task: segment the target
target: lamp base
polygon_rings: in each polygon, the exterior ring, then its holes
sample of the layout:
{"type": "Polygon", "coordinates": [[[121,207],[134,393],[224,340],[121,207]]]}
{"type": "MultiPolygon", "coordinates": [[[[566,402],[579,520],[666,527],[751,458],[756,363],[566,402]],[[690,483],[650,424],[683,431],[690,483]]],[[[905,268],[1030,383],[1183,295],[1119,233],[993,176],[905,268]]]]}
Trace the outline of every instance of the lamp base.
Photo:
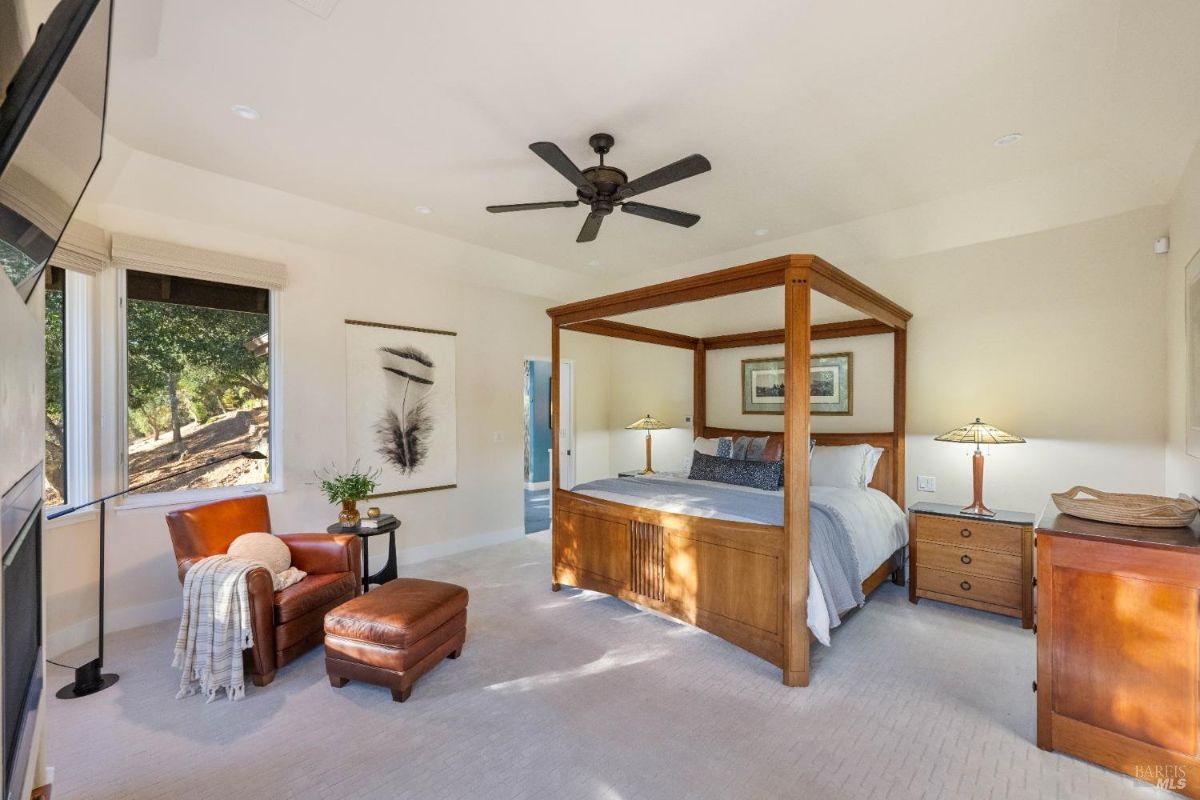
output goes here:
{"type": "Polygon", "coordinates": [[[73,699],[97,693],[115,684],[119,679],[119,675],[110,673],[102,674],[100,660],[97,658],[75,669],[75,681],[59,689],[55,696],[60,699],[73,699]]]}
{"type": "Polygon", "coordinates": [[[995,512],[988,508],[980,502],[977,502],[961,509],[961,513],[989,517],[995,516],[995,512]]]}

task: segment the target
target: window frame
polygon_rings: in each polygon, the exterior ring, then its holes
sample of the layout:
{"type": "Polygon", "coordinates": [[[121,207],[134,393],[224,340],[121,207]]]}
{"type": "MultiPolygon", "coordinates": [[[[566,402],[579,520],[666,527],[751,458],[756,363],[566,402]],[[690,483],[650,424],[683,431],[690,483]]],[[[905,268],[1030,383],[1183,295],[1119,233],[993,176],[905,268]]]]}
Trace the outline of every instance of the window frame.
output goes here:
{"type": "MultiPolygon", "coordinates": [[[[91,275],[64,268],[64,348],[63,361],[64,383],[64,406],[66,495],[61,505],[47,506],[47,510],[58,510],[87,502],[94,497],[95,475],[93,453],[93,321],[92,308],[94,283],[91,275]]],[[[94,509],[81,509],[50,523],[51,527],[74,523],[95,514],[94,509]]]]}
{"type": "MultiPolygon", "coordinates": [[[[116,503],[120,509],[135,509],[213,501],[251,495],[280,493],[284,491],[282,434],[280,429],[282,393],[281,384],[282,352],[278,333],[281,319],[279,289],[269,289],[268,409],[270,473],[270,481],[251,485],[200,488],[160,492],[150,492],[120,497],[116,503]]],[[[117,283],[116,328],[117,403],[115,428],[118,442],[117,473],[120,489],[129,487],[128,441],[128,411],[127,272],[126,268],[114,268],[117,283]]],[[[220,282],[237,285],[236,279],[223,277],[220,282]]],[[[148,268],[142,268],[143,272],[154,272],[148,268]]]]}

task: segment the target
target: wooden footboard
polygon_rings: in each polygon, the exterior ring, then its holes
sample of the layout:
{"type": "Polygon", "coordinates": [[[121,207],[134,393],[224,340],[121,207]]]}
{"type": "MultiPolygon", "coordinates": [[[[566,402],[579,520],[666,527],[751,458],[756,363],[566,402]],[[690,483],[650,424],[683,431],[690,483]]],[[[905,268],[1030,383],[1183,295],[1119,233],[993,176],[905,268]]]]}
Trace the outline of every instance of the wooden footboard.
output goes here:
{"type": "MultiPolygon", "coordinates": [[[[648,607],[706,630],[782,668],[783,660],[783,633],[786,580],[782,527],[702,518],[646,509],[560,490],[555,495],[553,513],[553,588],[565,585],[598,591],[648,607]]],[[[903,586],[905,552],[903,547],[863,581],[863,592],[868,595],[889,578],[903,586]]]]}
{"type": "Polygon", "coordinates": [[[642,605],[702,628],[778,666],[783,666],[783,611],[786,600],[783,527],[700,518],[635,507],[559,490],[553,498],[553,577],[554,583],[599,591],[642,605]]]}

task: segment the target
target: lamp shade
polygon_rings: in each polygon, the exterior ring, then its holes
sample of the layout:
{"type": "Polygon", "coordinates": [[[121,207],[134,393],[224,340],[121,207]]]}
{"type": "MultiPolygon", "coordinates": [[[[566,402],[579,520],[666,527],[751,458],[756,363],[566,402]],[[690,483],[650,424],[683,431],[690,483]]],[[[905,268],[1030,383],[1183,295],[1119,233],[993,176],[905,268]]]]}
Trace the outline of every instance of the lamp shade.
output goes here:
{"type": "Polygon", "coordinates": [[[667,424],[647,414],[646,416],[627,426],[626,429],[643,430],[658,430],[671,428],[667,424]]]}
{"type": "Polygon", "coordinates": [[[984,422],[979,417],[972,422],[936,437],[935,440],[944,442],[992,445],[1003,444],[1026,443],[1022,437],[1008,433],[984,422]]]}

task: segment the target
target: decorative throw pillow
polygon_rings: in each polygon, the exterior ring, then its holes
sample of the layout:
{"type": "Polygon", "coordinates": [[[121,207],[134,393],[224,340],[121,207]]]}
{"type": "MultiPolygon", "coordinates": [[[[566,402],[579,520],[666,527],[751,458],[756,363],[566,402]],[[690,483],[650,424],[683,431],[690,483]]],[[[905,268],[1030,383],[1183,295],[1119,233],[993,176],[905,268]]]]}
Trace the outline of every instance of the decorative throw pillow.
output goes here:
{"type": "Polygon", "coordinates": [[[760,461],[764,460],[763,455],[767,445],[768,437],[738,437],[733,444],[731,457],[735,459],[760,461]]]}
{"type": "Polygon", "coordinates": [[[717,439],[717,446],[715,454],[717,457],[727,458],[731,457],[733,442],[732,437],[721,437],[717,439]]]}
{"type": "Polygon", "coordinates": [[[274,591],[279,591],[302,580],[307,573],[291,567],[291,552],[285,543],[277,537],[268,532],[253,532],[240,535],[230,544],[227,554],[233,557],[254,561],[262,564],[272,575],[274,591]]]}
{"type": "Polygon", "coordinates": [[[782,469],[782,461],[767,462],[739,460],[694,453],[689,479],[713,481],[767,490],[776,490],[779,486],[782,469]]]}
{"type": "Polygon", "coordinates": [[[869,445],[859,444],[846,446],[817,446],[813,448],[810,464],[810,481],[811,485],[863,489],[867,487],[868,477],[866,468],[871,449],[869,445]]]}

